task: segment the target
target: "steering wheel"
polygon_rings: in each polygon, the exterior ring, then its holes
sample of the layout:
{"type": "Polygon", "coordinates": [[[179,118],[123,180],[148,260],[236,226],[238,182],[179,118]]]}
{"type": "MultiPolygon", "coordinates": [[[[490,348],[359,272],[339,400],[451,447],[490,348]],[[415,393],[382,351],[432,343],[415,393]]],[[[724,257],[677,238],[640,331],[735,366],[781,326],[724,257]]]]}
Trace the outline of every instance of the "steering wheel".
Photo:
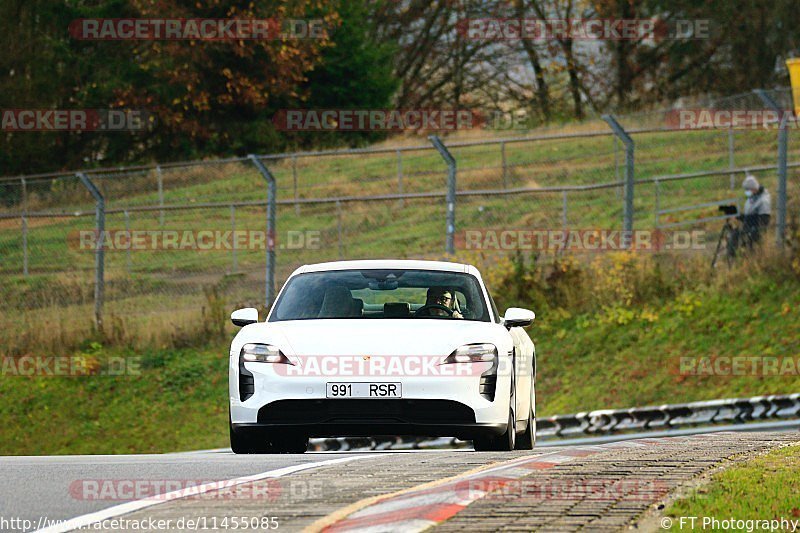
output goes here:
{"type": "Polygon", "coordinates": [[[448,313],[449,316],[452,317],[455,311],[446,306],[439,304],[427,304],[416,310],[414,317],[431,316],[429,313],[419,314],[424,311],[428,311],[432,309],[438,309],[443,310],[448,313]]]}

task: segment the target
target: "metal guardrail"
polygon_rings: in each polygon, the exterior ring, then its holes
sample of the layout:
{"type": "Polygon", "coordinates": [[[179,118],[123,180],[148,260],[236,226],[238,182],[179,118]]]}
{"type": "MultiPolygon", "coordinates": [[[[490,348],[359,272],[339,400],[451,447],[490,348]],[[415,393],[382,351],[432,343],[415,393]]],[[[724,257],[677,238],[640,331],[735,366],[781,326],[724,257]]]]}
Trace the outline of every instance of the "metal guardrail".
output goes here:
{"type": "Polygon", "coordinates": [[[656,406],[639,407],[617,410],[599,410],[567,415],[558,415],[537,421],[537,435],[542,437],[553,436],[561,437],[620,433],[627,431],[658,430],[692,426],[729,424],[778,419],[800,418],[800,393],[786,395],[759,396],[748,398],[725,399],[656,406]]]}
{"type": "MultiPolygon", "coordinates": [[[[669,431],[684,431],[690,428],[721,426],[723,430],[747,431],[748,422],[800,419],[800,393],[785,395],[758,396],[749,398],[737,398],[612,410],[598,410],[573,414],[559,415],[537,420],[537,438],[545,442],[549,440],[620,435],[635,433],[658,432],[660,436],[669,431]]],[[[456,448],[466,447],[467,442],[451,437],[429,438],[388,437],[384,438],[368,437],[342,437],[326,439],[311,439],[311,449],[319,451],[337,451],[358,450],[456,448]]]]}

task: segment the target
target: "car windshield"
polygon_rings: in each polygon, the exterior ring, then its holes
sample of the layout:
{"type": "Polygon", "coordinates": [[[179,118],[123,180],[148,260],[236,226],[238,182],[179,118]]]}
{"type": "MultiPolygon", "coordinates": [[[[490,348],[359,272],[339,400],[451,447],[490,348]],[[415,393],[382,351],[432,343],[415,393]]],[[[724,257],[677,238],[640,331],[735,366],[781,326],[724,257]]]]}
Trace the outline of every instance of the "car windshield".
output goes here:
{"type": "Polygon", "coordinates": [[[472,275],[456,272],[395,269],[367,269],[304,273],[291,278],[275,305],[269,321],[281,321],[326,318],[390,318],[394,319],[413,318],[456,320],[491,321],[478,280],[472,275]]]}

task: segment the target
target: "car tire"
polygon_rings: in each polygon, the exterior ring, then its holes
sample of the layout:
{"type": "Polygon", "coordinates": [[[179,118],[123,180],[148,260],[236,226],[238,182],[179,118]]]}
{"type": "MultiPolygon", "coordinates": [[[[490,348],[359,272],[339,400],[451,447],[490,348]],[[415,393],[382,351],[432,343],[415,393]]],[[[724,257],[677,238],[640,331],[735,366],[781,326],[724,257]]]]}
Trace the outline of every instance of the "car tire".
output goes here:
{"type": "Polygon", "coordinates": [[[283,436],[285,437],[276,438],[271,441],[271,453],[296,454],[306,453],[309,443],[308,437],[295,435],[283,436]]]}
{"type": "Polygon", "coordinates": [[[515,446],[515,450],[531,450],[534,448],[536,440],[536,419],[532,408],[529,409],[529,413],[526,430],[522,434],[518,436],[515,446]]]}
{"type": "Polygon", "coordinates": [[[271,453],[271,448],[270,444],[262,433],[242,428],[236,430],[230,423],[229,428],[230,445],[234,454],[258,454],[271,453]]]}
{"type": "Polygon", "coordinates": [[[231,449],[236,454],[297,454],[306,453],[309,442],[307,437],[297,436],[291,436],[274,439],[269,440],[266,434],[262,431],[244,428],[234,429],[231,424],[229,432],[231,449]]]}
{"type": "Polygon", "coordinates": [[[513,411],[509,409],[509,417],[505,432],[500,435],[484,437],[478,437],[474,439],[473,443],[475,451],[512,451],[515,449],[516,433],[514,423],[514,418],[513,411]]]}

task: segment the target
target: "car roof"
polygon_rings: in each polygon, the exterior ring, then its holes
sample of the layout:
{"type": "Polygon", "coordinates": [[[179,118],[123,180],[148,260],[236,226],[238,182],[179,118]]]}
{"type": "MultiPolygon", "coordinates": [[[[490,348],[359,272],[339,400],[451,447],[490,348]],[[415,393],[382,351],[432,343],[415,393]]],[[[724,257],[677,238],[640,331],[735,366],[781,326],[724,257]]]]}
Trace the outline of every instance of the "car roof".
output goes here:
{"type": "Polygon", "coordinates": [[[382,259],[380,260],[369,260],[337,261],[305,265],[297,269],[292,275],[310,272],[317,272],[341,270],[358,270],[381,269],[398,268],[402,269],[425,270],[459,272],[469,273],[481,277],[475,266],[459,263],[440,261],[414,260],[382,259]]]}

